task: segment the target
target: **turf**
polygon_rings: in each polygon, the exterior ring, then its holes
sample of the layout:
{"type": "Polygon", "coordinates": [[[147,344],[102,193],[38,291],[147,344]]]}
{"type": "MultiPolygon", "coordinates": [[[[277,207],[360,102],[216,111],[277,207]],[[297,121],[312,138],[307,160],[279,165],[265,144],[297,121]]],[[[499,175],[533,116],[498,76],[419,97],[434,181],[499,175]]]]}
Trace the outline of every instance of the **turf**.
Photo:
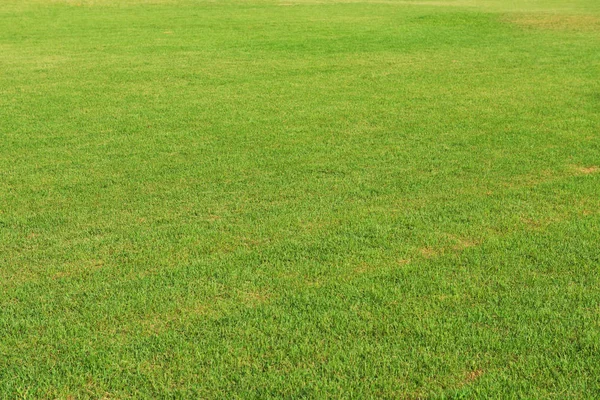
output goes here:
{"type": "Polygon", "coordinates": [[[2,0],[0,12],[0,398],[600,398],[600,3],[595,0],[283,1],[2,0]]]}

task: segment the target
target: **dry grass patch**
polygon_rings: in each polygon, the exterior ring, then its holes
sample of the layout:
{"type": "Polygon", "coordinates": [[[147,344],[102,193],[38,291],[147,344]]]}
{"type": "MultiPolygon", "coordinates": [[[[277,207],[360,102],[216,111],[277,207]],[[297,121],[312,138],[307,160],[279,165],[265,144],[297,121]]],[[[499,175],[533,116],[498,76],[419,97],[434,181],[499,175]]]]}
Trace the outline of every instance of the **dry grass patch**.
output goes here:
{"type": "Polygon", "coordinates": [[[261,292],[255,291],[248,291],[244,292],[240,292],[240,297],[243,303],[249,307],[255,307],[259,306],[268,302],[270,298],[269,294],[261,292]]]}
{"type": "Polygon", "coordinates": [[[420,252],[423,257],[428,259],[431,258],[435,257],[442,254],[444,252],[443,251],[439,249],[435,249],[431,247],[424,247],[420,249],[420,252]]]}
{"type": "Polygon", "coordinates": [[[328,4],[351,3],[385,4],[400,6],[424,6],[447,7],[472,7],[476,4],[474,0],[467,0],[429,1],[417,0],[413,1],[407,0],[335,0],[294,0],[292,1],[287,1],[279,3],[280,6],[286,6],[306,4],[328,4]]]}
{"type": "Polygon", "coordinates": [[[100,270],[104,267],[104,260],[91,260],[86,263],[81,263],[67,264],[63,266],[63,268],[52,275],[52,279],[64,279],[80,277],[90,274],[100,270]]]}
{"type": "Polygon", "coordinates": [[[600,31],[600,17],[592,15],[571,15],[549,14],[513,14],[506,18],[508,22],[519,26],[525,28],[566,31],[600,31]]]}
{"type": "Polygon", "coordinates": [[[484,373],[483,370],[479,369],[478,370],[470,371],[467,375],[464,382],[466,383],[464,384],[468,384],[473,382],[480,378],[484,373]]]}
{"type": "Polygon", "coordinates": [[[436,248],[429,246],[423,247],[419,249],[420,255],[427,259],[438,257],[446,254],[453,253],[459,253],[469,248],[474,247],[480,244],[480,242],[472,239],[448,234],[447,236],[454,244],[449,243],[442,246],[436,248]]]}
{"type": "Polygon", "coordinates": [[[600,172],[600,167],[596,166],[583,167],[579,166],[575,168],[578,173],[586,175],[595,173],[600,172]]]}
{"type": "Polygon", "coordinates": [[[461,251],[468,248],[473,247],[478,245],[479,243],[478,241],[467,238],[451,236],[451,238],[457,243],[451,248],[456,251],[461,251]]]}

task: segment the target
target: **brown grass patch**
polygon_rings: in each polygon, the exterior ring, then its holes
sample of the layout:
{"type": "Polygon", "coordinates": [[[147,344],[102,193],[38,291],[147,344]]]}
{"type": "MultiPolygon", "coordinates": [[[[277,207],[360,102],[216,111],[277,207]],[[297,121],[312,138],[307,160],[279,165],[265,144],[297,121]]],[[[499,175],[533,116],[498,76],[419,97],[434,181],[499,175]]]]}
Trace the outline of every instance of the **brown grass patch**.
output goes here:
{"type": "Polygon", "coordinates": [[[542,221],[536,220],[529,218],[522,217],[521,220],[525,225],[533,229],[537,229],[541,228],[545,225],[542,221]]]}
{"type": "Polygon", "coordinates": [[[429,246],[418,249],[420,253],[424,258],[428,259],[440,256],[451,253],[457,253],[462,251],[468,248],[474,247],[480,244],[479,241],[468,238],[455,236],[455,235],[448,234],[446,235],[451,241],[456,242],[452,245],[448,244],[438,248],[434,248],[429,246]]]}
{"type": "Polygon", "coordinates": [[[557,216],[549,216],[542,218],[532,218],[520,216],[520,220],[525,226],[531,230],[540,230],[547,229],[551,224],[559,222],[563,220],[563,217],[557,216]]]}
{"type": "Polygon", "coordinates": [[[249,307],[256,307],[269,301],[270,297],[267,293],[263,293],[255,291],[249,291],[247,292],[241,292],[240,295],[241,300],[249,307]]]}
{"type": "Polygon", "coordinates": [[[420,252],[422,256],[428,259],[439,255],[443,253],[441,250],[438,250],[431,247],[425,247],[420,249],[420,252]]]}
{"type": "MultiPolygon", "coordinates": [[[[111,0],[35,0],[36,3],[47,4],[57,4],[78,7],[106,6],[115,7],[117,3],[111,0]]],[[[127,5],[134,5],[141,4],[145,5],[150,4],[177,4],[177,0],[128,0],[127,5]]]]}
{"type": "Polygon", "coordinates": [[[96,272],[103,268],[104,264],[103,260],[92,260],[86,263],[65,264],[61,270],[56,272],[52,275],[52,279],[62,279],[79,277],[96,272]]]}
{"type": "Polygon", "coordinates": [[[467,375],[465,379],[465,384],[468,384],[473,382],[480,378],[484,373],[483,370],[479,369],[478,370],[470,371],[467,375]]]}
{"type": "Polygon", "coordinates": [[[282,2],[277,5],[284,6],[310,4],[328,4],[351,3],[387,4],[398,6],[424,6],[447,7],[456,7],[475,6],[477,3],[473,0],[454,0],[450,1],[420,0],[296,0],[292,2],[282,2]]]}
{"type": "Polygon", "coordinates": [[[586,174],[584,175],[600,172],[600,167],[596,166],[583,167],[579,166],[581,167],[576,167],[576,171],[582,174],[586,174]]]}
{"type": "Polygon", "coordinates": [[[352,271],[356,274],[362,274],[367,273],[374,270],[374,268],[370,265],[368,263],[364,263],[364,262],[360,264],[352,271]]]}
{"type": "Polygon", "coordinates": [[[548,30],[569,31],[600,31],[600,17],[593,15],[571,15],[549,14],[513,14],[506,18],[508,22],[524,28],[528,28],[548,30]]]}
{"type": "Polygon", "coordinates": [[[468,248],[477,246],[480,242],[466,238],[457,237],[451,236],[451,237],[456,243],[452,248],[452,249],[457,251],[461,251],[468,248]]]}

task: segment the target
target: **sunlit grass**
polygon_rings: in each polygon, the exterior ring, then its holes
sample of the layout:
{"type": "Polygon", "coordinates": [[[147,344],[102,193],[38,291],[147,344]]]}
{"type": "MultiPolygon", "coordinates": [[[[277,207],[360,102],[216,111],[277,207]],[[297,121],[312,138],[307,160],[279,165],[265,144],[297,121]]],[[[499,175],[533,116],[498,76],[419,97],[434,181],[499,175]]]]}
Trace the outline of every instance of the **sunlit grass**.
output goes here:
{"type": "Polygon", "coordinates": [[[199,398],[362,397],[404,398],[455,397],[592,398],[600,396],[600,228],[600,11],[595,1],[257,1],[9,1],[0,4],[0,394],[2,398],[199,398]]]}

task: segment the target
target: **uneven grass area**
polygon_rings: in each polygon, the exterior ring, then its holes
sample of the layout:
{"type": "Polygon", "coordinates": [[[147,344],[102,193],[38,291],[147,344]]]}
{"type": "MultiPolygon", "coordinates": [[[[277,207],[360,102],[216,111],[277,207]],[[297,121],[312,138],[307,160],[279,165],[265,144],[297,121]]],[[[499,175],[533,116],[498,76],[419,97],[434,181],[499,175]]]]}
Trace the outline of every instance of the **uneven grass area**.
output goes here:
{"type": "Polygon", "coordinates": [[[216,398],[599,398],[600,392],[600,2],[594,0],[280,1],[4,0],[0,3],[0,398],[216,398]]]}

